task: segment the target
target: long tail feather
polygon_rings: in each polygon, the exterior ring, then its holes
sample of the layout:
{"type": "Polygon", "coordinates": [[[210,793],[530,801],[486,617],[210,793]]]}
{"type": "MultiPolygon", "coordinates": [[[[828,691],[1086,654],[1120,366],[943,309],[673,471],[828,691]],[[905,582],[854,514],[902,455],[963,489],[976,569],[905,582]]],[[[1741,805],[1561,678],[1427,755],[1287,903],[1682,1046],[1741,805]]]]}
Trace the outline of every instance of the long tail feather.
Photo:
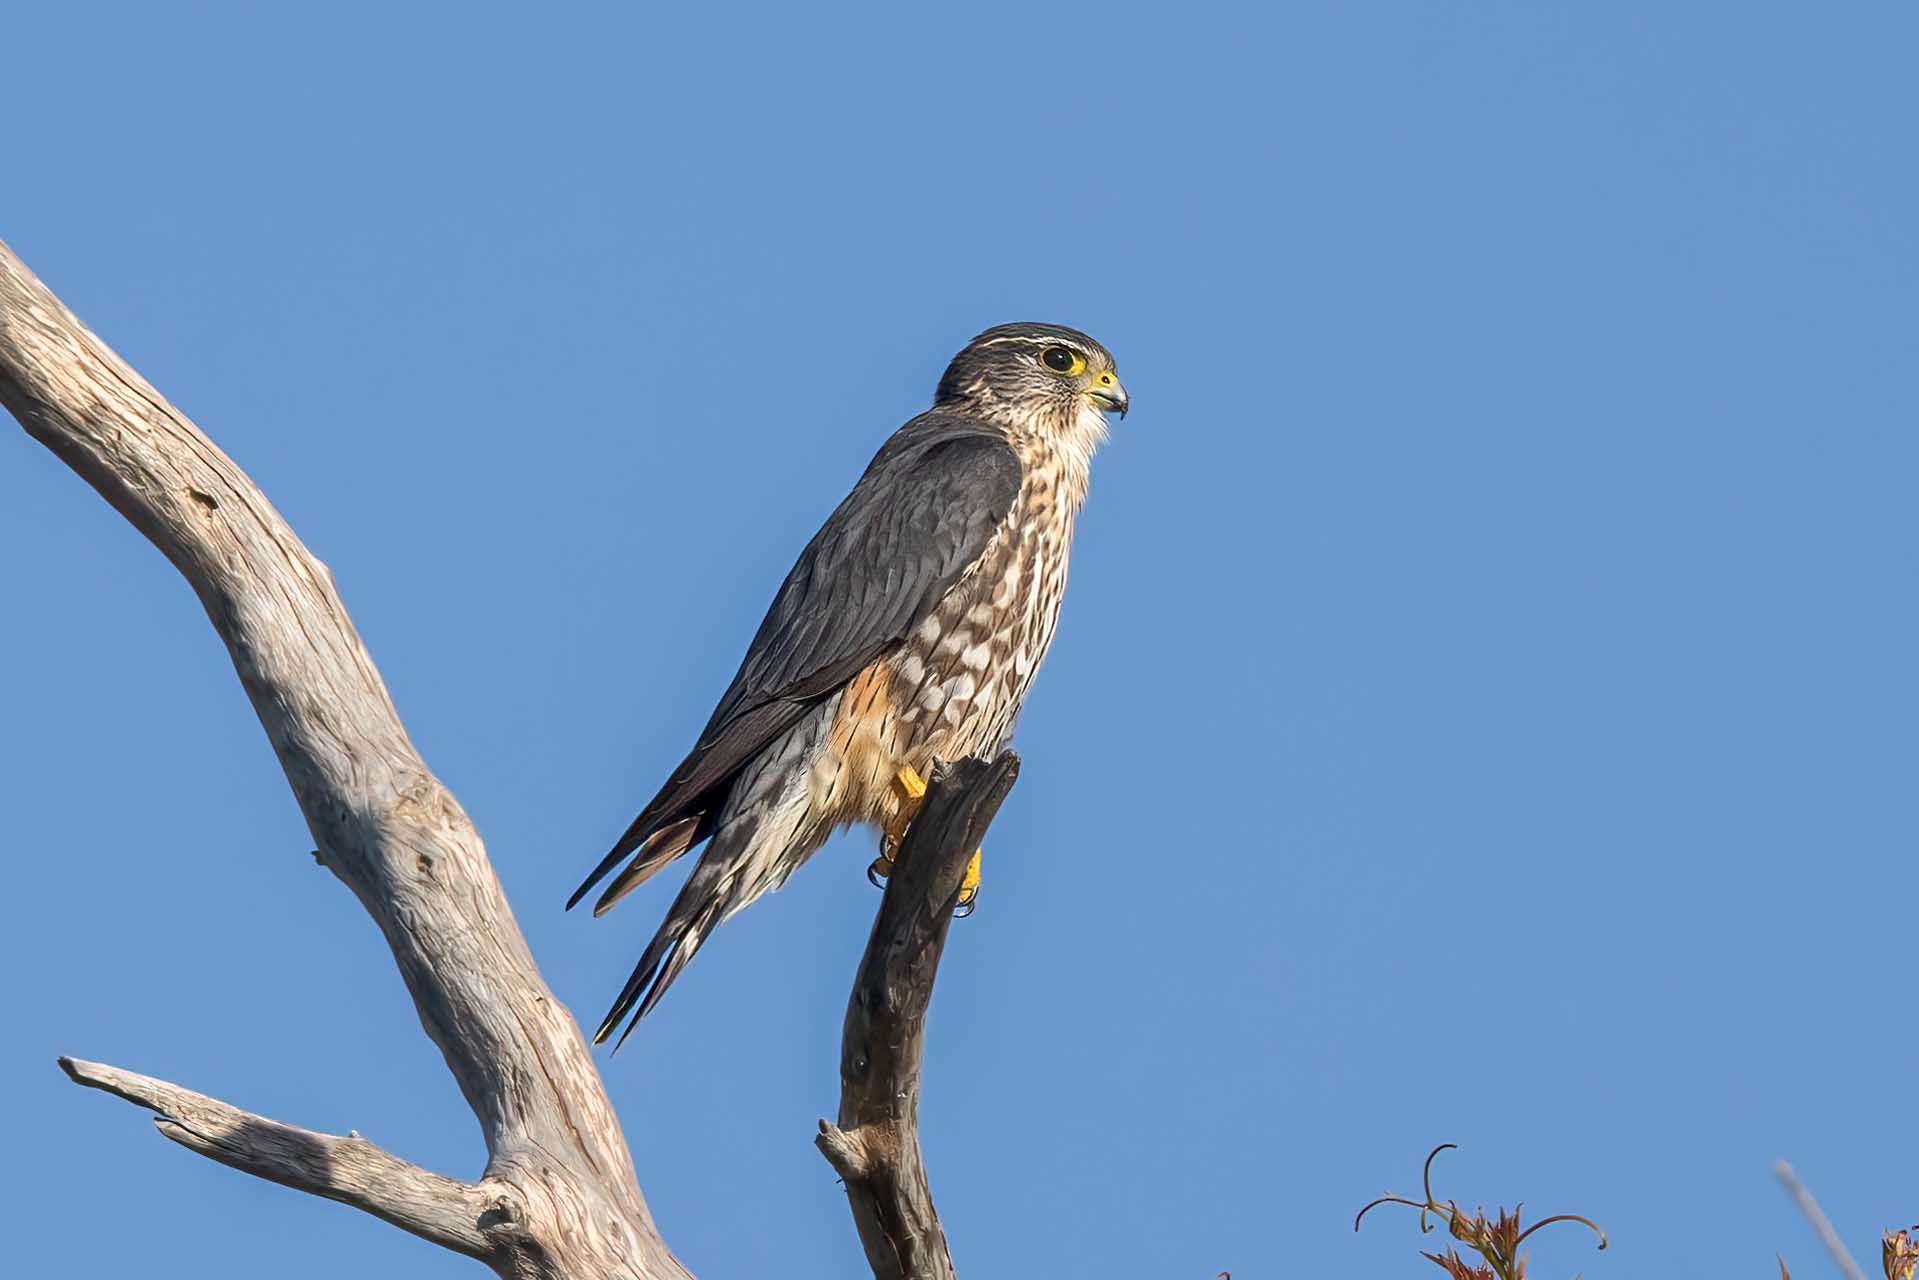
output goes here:
{"type": "Polygon", "coordinates": [[[620,899],[643,883],[667,864],[711,834],[709,815],[695,815],[671,824],[654,833],[640,847],[634,859],[609,884],[593,907],[594,917],[602,916],[620,899]]]}
{"type": "MultiPolygon", "coordinates": [[[[781,882],[818,847],[828,828],[810,812],[809,772],[836,710],[829,705],[819,708],[766,749],[730,782],[716,812],[702,806],[700,821],[692,831],[669,830],[672,824],[660,823],[657,844],[649,831],[638,858],[607,890],[601,909],[687,847],[710,835],[697,862],[597,1032],[594,1043],[602,1043],[629,1018],[620,1042],[660,1000],[718,924],[781,882]]],[[[674,823],[693,815],[681,811],[674,823]]]]}
{"type": "Polygon", "coordinates": [[[564,909],[570,911],[622,860],[643,844],[651,833],[643,830],[636,836],[635,831],[640,825],[636,823],[613,847],[568,898],[564,909]]]}
{"type": "Polygon", "coordinates": [[[688,766],[683,763],[659,794],[639,814],[590,873],[568,898],[564,908],[569,911],[624,859],[636,851],[641,851],[663,831],[677,827],[685,819],[716,813],[724,802],[724,791],[716,797],[703,794],[683,796],[678,784],[684,780],[680,776],[688,766]]]}
{"type": "Polygon", "coordinates": [[[720,920],[731,910],[738,885],[738,872],[752,844],[756,823],[747,822],[732,824],[718,833],[673,901],[671,907],[594,1036],[594,1044],[603,1043],[629,1014],[633,1015],[620,1041],[658,1002],[720,920]]]}

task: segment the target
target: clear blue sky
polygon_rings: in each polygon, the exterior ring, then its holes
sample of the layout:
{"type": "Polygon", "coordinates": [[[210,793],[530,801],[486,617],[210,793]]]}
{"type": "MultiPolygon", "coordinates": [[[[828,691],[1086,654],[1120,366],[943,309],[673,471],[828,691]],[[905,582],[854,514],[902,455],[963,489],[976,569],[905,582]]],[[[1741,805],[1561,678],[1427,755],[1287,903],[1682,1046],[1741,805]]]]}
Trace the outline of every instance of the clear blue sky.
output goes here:
{"type": "MultiPolygon", "coordinates": [[[[23,6],[9,15],[0,237],[248,469],[333,570],[420,747],[479,823],[545,975],[578,1016],[597,1017],[667,902],[673,876],[598,923],[559,904],[696,733],[795,551],[974,331],[1025,317],[1082,326],[1115,350],[1137,406],[1097,463],[1059,636],[1018,733],[1027,770],[992,835],[981,911],[955,930],[934,1009],[922,1128],[961,1271],[984,1276],[1431,1275],[1409,1215],[1350,1230],[1353,1210],[1451,1140],[1441,1191],[1600,1218],[1616,1247],[1536,1236],[1541,1276],[1768,1275],[1777,1248],[1806,1276],[1825,1267],[1767,1170],[1792,1158],[1858,1249],[1919,1216],[1910,1127],[1918,1052],[1910,947],[1918,725],[1915,14],[1910,4],[1316,4],[566,11],[23,6]]],[[[323,870],[224,656],[187,589],[123,521],[18,431],[0,442],[0,768],[11,852],[0,960],[13,975],[0,1082],[11,1107],[3,1188],[21,1273],[206,1277],[477,1274],[377,1221],[237,1175],[158,1140],[136,1110],[63,1082],[57,1053],[110,1060],[470,1176],[482,1147],[369,922],[323,870]]],[[[861,1261],[841,1196],[810,1135],[834,1106],[840,1014],[873,907],[866,839],[847,837],[721,932],[606,1073],[666,1238],[701,1276],[848,1277],[861,1261]]]]}

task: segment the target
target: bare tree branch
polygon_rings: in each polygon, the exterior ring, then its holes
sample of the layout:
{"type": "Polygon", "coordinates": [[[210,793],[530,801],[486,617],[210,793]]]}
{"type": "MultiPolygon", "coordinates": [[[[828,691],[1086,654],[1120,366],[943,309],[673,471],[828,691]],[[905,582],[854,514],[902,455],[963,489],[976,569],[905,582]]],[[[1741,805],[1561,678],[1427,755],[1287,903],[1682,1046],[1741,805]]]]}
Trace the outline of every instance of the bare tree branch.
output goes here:
{"type": "Polygon", "coordinates": [[[435,1244],[482,1259],[492,1247],[480,1224],[494,1207],[480,1188],[419,1168],[352,1134],[345,1137],[322,1134],[273,1121],[169,1083],[109,1066],[62,1057],[58,1063],[74,1082],[110,1093],[156,1112],[155,1125],[161,1135],[199,1154],[250,1174],[363,1209],[435,1244]]]}
{"type": "Polygon", "coordinates": [[[1018,775],[1018,757],[1009,750],[992,761],[970,760],[936,769],[925,798],[900,850],[851,993],[843,1031],[841,1069],[842,1090],[837,1126],[822,1119],[816,1143],[842,1179],[867,1258],[877,1280],[952,1280],[955,1271],[931,1195],[916,1128],[925,1021],[940,958],[968,862],[1018,775]]]}
{"type": "MultiPolygon", "coordinates": [[[[61,1058],[70,1078],[153,1110],[162,1136],[233,1168],[362,1209],[518,1280],[692,1280],[654,1229],[616,1118],[577,1024],[541,981],[472,823],[419,757],[322,564],[313,558],[246,475],[77,319],[0,243],[0,403],[142,532],[189,581],[226,646],[317,843],[316,856],[359,897],[389,945],[421,1019],[481,1125],[489,1160],[473,1184],[424,1170],[357,1137],[319,1134],[258,1116],[179,1086],[105,1065],[61,1058]]],[[[845,1016],[839,1124],[821,1123],[818,1145],[842,1178],[869,1263],[879,1280],[949,1280],[954,1271],[927,1182],[916,1130],[926,1010],[966,864],[1019,772],[1011,752],[938,770],[886,890],[845,1016]]]]}
{"type": "MultiPolygon", "coordinates": [[[[574,1019],[544,986],[471,822],[415,751],[327,573],[242,471],[65,308],[5,246],[0,244],[0,403],[142,532],[188,579],[226,646],[328,867],[356,894],[385,937],[422,1020],[481,1125],[489,1158],[480,1184],[448,1192],[451,1203],[489,1206],[470,1226],[441,1233],[510,1277],[686,1277],[653,1226],[613,1111],[574,1019]]],[[[179,1117],[167,1136],[258,1174],[313,1172],[313,1145],[273,1145],[299,1131],[257,1128],[229,1146],[239,1114],[200,1098],[209,1129],[179,1117]]],[[[423,1210],[410,1199],[415,1180],[369,1178],[356,1186],[354,1203],[402,1225],[423,1210]]],[[[182,1106],[198,1096],[104,1068],[94,1077],[127,1085],[122,1095],[151,1106],[140,1091],[182,1106]]],[[[279,1179],[326,1195],[325,1180],[279,1179]]]]}

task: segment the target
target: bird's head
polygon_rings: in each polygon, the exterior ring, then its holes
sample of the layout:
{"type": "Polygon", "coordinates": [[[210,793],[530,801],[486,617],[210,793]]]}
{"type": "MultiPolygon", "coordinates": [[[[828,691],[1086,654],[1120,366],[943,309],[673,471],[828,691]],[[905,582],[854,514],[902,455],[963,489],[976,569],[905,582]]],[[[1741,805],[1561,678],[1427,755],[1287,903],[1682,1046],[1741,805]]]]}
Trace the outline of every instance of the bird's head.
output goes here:
{"type": "Polygon", "coordinates": [[[1036,322],[1000,325],[977,336],[952,360],[940,382],[935,402],[1020,430],[1031,431],[1088,452],[1104,434],[1107,413],[1126,414],[1130,398],[1117,377],[1112,355],[1096,341],[1075,329],[1036,322]]]}

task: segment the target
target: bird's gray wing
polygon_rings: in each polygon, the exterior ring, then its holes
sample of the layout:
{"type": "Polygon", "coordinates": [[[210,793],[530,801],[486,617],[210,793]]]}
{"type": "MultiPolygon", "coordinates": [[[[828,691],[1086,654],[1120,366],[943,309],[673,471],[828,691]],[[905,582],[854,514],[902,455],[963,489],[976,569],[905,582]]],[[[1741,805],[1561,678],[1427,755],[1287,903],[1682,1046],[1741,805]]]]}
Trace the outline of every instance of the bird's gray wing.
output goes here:
{"type": "Polygon", "coordinates": [[[801,554],[777,594],[736,674],[693,750],[569,901],[569,908],[621,860],[659,830],[712,809],[715,792],[764,746],[911,633],[980,557],[1014,505],[1023,472],[1018,457],[999,431],[961,416],[936,412],[914,419],[893,436],[801,554]]]}

